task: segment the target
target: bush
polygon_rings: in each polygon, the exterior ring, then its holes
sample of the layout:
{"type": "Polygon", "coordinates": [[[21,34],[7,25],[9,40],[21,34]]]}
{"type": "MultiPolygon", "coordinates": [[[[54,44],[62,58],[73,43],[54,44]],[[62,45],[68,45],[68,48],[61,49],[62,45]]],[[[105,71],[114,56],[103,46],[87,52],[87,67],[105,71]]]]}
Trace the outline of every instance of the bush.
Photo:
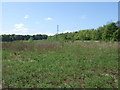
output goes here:
{"type": "Polygon", "coordinates": [[[28,41],[31,42],[33,41],[33,37],[30,37],[28,41]]]}

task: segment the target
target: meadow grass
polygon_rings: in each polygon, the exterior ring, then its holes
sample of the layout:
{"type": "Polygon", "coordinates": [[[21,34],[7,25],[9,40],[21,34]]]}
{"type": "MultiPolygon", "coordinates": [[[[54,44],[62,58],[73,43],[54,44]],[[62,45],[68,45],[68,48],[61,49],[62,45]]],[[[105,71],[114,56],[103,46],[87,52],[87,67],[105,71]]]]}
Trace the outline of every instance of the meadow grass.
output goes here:
{"type": "Polygon", "coordinates": [[[13,42],[3,42],[2,45],[2,50],[3,48],[2,55],[3,71],[2,75],[3,81],[2,86],[3,84],[3,88],[118,88],[118,77],[119,79],[118,70],[118,42],[84,42],[76,41],[72,43],[73,42],[66,42],[61,44],[60,42],[40,41],[25,42],[21,41],[15,41],[13,42]]]}

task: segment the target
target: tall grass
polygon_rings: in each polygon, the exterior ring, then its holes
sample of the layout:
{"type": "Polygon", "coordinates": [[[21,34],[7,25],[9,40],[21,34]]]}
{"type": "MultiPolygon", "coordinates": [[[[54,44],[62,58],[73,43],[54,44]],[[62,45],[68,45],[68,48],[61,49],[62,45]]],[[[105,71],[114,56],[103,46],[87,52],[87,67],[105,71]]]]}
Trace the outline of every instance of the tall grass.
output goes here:
{"type": "Polygon", "coordinates": [[[116,42],[85,42],[75,41],[74,43],[70,42],[66,42],[63,46],[60,42],[40,41],[24,42],[20,41],[21,42],[17,41],[13,42],[6,42],[2,43],[3,49],[3,59],[3,87],[6,88],[43,88],[41,87],[48,88],[118,88],[118,58],[118,43],[116,42]]]}

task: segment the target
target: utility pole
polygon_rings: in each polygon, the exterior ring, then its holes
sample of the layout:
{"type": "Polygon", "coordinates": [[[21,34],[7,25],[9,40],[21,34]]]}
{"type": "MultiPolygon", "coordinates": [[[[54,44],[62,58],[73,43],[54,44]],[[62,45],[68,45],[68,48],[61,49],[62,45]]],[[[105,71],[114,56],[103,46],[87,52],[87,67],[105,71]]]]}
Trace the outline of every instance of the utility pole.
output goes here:
{"type": "Polygon", "coordinates": [[[57,31],[56,38],[57,40],[57,36],[59,31],[59,25],[57,25],[57,31]]]}

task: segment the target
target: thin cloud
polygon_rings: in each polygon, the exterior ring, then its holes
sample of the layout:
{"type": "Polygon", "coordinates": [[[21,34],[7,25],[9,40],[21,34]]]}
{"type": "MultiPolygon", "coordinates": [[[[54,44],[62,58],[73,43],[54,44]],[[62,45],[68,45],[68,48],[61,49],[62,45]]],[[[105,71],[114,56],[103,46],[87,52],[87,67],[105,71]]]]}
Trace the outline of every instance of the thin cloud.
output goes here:
{"type": "Polygon", "coordinates": [[[50,36],[56,35],[54,33],[42,32],[37,32],[39,33],[34,33],[35,35],[38,34],[44,34],[50,36]]]}
{"type": "Polygon", "coordinates": [[[53,20],[53,18],[49,17],[44,19],[48,21],[49,20],[53,20]]]}
{"type": "Polygon", "coordinates": [[[67,30],[66,30],[62,33],[69,33],[73,31],[67,30]]]}
{"type": "Polygon", "coordinates": [[[27,19],[29,18],[29,15],[25,15],[24,18],[27,19]]]}
{"type": "Polygon", "coordinates": [[[28,28],[25,27],[24,24],[20,23],[21,24],[15,24],[14,26],[14,30],[13,28],[12,32],[17,33],[27,33],[28,32],[28,28]]]}
{"type": "Polygon", "coordinates": [[[86,15],[82,15],[81,17],[80,15],[80,19],[86,19],[87,18],[86,15]]]}

